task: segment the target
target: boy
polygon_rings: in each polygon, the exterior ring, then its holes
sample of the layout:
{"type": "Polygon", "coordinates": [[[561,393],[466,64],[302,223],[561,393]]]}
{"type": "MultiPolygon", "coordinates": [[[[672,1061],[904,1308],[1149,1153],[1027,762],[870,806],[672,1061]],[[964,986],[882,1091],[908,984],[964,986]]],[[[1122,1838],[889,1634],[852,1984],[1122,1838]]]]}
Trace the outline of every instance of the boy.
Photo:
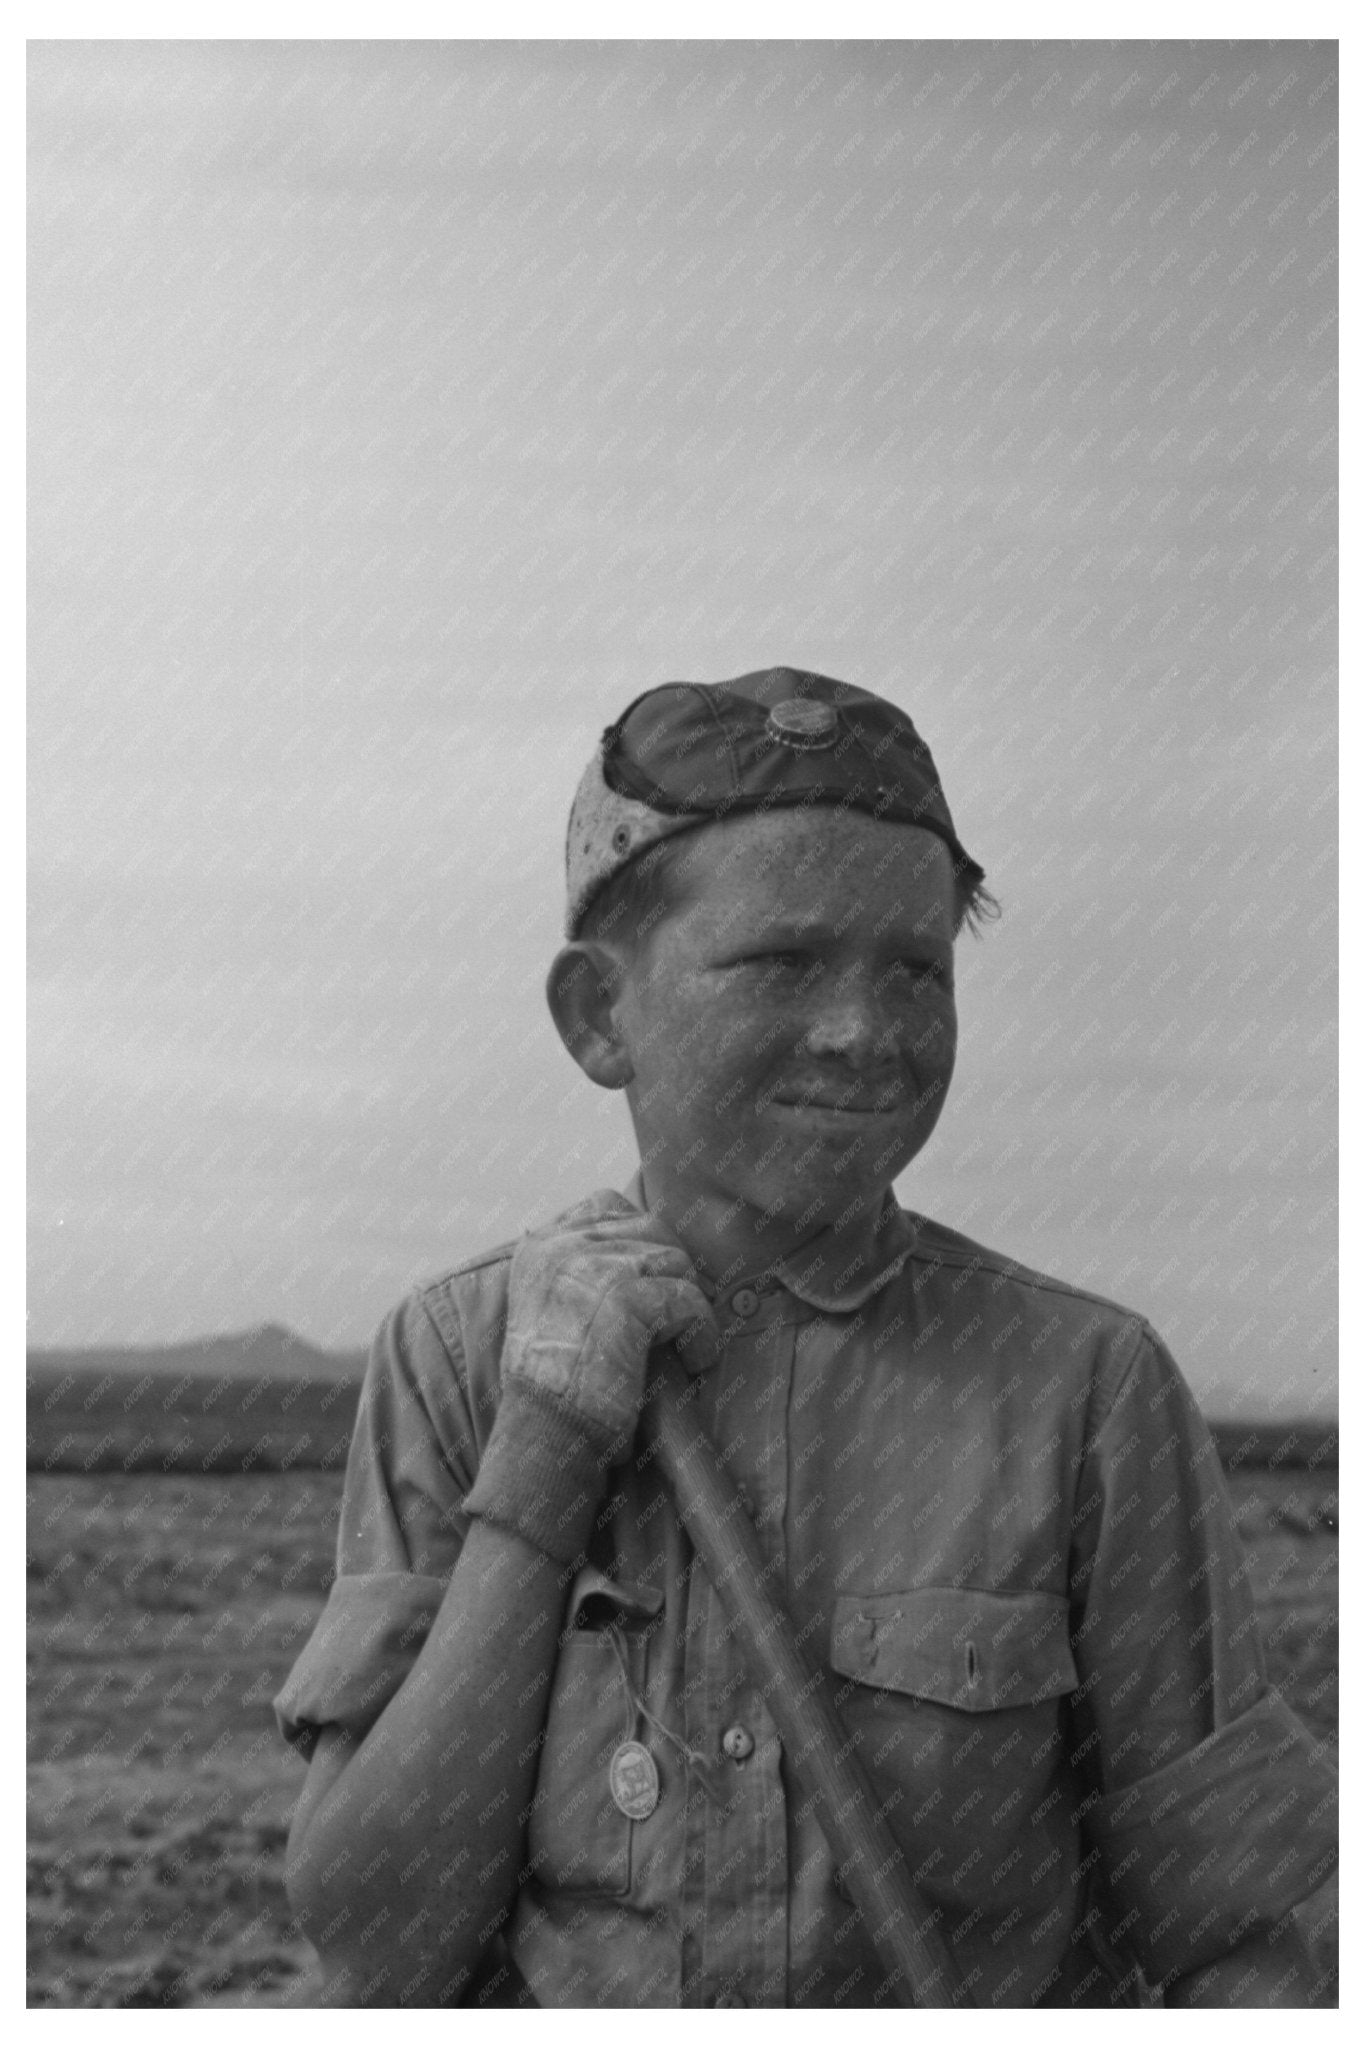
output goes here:
{"type": "Polygon", "coordinates": [[[625,1091],[642,1157],[640,1175],[417,1293],[376,1339],[353,1443],[330,1603],[278,1702],[282,1727],[313,1759],[290,1836],[290,1891],[337,2003],[694,2006],[880,2005],[888,1979],[651,1454],[635,1434],[651,1348],[673,1339],[698,1382],[699,1413],[744,1498],[796,1637],[834,1673],[843,1723],[977,2006],[1138,2003],[1299,2004],[1328,1999],[1333,1773],[1268,1687],[1214,1448],[1172,1360],[1141,1318],[1026,1269],[896,1205],[890,1184],[930,1138],[954,1071],[953,940],[991,902],[954,829],[930,753],[895,706],[829,678],[778,668],[719,685],[647,691],[604,736],[570,815],[568,943],[550,970],[549,1005],[566,1047],[593,1082],[625,1091]]]}

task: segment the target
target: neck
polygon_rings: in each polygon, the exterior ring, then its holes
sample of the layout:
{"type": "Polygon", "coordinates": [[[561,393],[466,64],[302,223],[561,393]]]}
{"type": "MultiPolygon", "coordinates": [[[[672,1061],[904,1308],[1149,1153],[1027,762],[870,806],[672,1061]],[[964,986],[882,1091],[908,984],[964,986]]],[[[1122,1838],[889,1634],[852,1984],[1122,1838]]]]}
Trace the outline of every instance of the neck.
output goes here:
{"type": "Polygon", "coordinates": [[[759,1211],[738,1200],[727,1203],[718,1195],[678,1197],[658,1183],[647,1166],[641,1169],[645,1207],[661,1219],[692,1260],[704,1282],[719,1294],[740,1280],[780,1269],[815,1289],[846,1284],[851,1273],[875,1268],[881,1242],[877,1227],[885,1211],[888,1189],[879,1190],[850,1213],[847,1204],[834,1221],[821,1221],[794,1211],[790,1216],[759,1211]]]}

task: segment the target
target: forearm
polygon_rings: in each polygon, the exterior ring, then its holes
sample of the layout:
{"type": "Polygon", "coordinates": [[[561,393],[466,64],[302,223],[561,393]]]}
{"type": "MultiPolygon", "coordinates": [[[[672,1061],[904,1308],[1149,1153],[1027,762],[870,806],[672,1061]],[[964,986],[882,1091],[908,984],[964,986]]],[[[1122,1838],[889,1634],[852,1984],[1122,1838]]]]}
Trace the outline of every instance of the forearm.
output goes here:
{"type": "Polygon", "coordinates": [[[324,1960],[331,2004],[436,2005],[458,1996],[515,1893],[568,1586],[589,1542],[612,1459],[627,1450],[637,1425],[651,1343],[714,1327],[686,1253],[670,1241],[646,1237],[647,1219],[623,1201],[618,1215],[591,1215],[592,1235],[563,1231],[528,1236],[514,1253],[496,1419],[462,1504],[470,1528],[435,1620],[410,1672],[352,1755],[340,1725],[324,1728],[291,1832],[287,1882],[300,1921],[324,1960]]]}
{"type": "Polygon", "coordinates": [[[332,2004],[436,2004],[458,1994],[517,1887],[525,1814],[535,1780],[539,1744],[570,1572],[523,1538],[475,1519],[426,1642],[408,1677],[312,1811],[300,1816],[290,1843],[289,1890],[305,1931],[323,1957],[332,2004]]]}

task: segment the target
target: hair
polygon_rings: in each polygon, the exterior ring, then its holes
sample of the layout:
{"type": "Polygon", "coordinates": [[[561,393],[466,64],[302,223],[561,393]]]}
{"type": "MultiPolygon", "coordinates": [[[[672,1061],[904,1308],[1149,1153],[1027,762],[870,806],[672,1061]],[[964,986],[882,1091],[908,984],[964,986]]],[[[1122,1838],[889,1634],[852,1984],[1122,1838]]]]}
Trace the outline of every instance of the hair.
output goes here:
{"type": "MultiPolygon", "coordinates": [[[[693,833],[690,829],[651,845],[607,881],[589,903],[580,922],[579,937],[585,940],[616,944],[631,952],[640,945],[675,903],[679,893],[679,873],[693,833]]],[[[953,929],[955,939],[965,930],[980,938],[986,924],[1001,916],[1000,903],[985,886],[979,870],[955,863],[953,929]]]]}
{"type": "Polygon", "coordinates": [[[583,939],[617,944],[629,951],[640,945],[676,900],[679,841],[690,835],[682,834],[654,843],[612,876],[592,898],[580,921],[579,936],[583,939]]]}

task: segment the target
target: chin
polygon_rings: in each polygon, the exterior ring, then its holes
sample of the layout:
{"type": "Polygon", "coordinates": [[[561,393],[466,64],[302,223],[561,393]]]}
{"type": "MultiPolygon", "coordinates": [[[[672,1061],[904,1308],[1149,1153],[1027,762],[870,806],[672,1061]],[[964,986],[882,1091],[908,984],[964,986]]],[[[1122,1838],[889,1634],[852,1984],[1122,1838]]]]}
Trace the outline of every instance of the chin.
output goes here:
{"type": "Polygon", "coordinates": [[[825,1226],[847,1221],[861,1212],[877,1208],[892,1178],[851,1169],[834,1175],[827,1169],[819,1175],[798,1173],[776,1185],[757,1190],[750,1200],[762,1213],[786,1223],[798,1221],[805,1226],[825,1226]]]}

